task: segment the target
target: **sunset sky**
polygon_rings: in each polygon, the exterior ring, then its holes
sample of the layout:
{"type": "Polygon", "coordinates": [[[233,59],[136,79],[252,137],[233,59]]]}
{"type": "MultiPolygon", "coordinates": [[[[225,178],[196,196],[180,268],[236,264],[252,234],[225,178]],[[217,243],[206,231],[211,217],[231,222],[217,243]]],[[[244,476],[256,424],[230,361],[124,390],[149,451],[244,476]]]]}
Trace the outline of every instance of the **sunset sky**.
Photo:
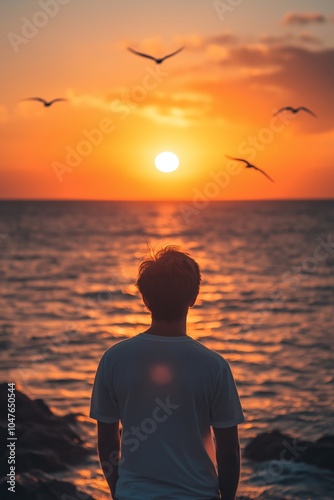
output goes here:
{"type": "Polygon", "coordinates": [[[1,42],[2,90],[0,100],[1,157],[0,166],[0,198],[24,199],[83,199],[140,200],[205,198],[214,200],[334,198],[334,5],[332,0],[199,0],[140,0],[99,1],[77,0],[1,0],[1,42]],[[172,151],[181,159],[179,169],[172,173],[161,173],[154,167],[154,157],[162,151],[172,151]],[[127,46],[160,57],[184,45],[184,51],[160,65],[129,53],[127,46]],[[271,184],[262,174],[230,162],[225,155],[243,157],[266,171],[276,182],[271,184]],[[287,105],[308,107],[317,114],[317,119],[304,112],[292,116],[288,112],[272,118],[276,109],[287,105]],[[41,103],[19,100],[39,95],[48,100],[58,97],[69,99],[45,109],[41,103]]]}

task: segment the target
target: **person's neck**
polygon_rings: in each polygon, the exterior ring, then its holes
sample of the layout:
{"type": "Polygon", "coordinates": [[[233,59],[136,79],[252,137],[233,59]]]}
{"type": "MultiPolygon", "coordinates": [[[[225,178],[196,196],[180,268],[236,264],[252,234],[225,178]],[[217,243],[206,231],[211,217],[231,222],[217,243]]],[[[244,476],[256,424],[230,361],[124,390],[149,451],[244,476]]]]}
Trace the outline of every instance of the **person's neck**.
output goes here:
{"type": "Polygon", "coordinates": [[[180,336],[187,336],[186,329],[186,316],[180,320],[167,322],[168,321],[160,321],[152,319],[151,325],[149,329],[144,332],[147,334],[161,336],[173,337],[180,336]]]}

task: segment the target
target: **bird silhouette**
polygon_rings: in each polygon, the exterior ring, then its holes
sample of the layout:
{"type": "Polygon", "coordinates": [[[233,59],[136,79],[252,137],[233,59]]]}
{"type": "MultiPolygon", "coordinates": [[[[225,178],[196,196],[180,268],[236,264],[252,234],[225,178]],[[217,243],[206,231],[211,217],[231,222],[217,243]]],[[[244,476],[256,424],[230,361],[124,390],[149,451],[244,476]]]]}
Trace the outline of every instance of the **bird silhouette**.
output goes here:
{"type": "Polygon", "coordinates": [[[272,116],[275,116],[284,111],[289,111],[293,113],[294,114],[298,113],[300,111],[304,111],[310,114],[315,117],[317,117],[317,115],[312,111],[306,107],[302,106],[298,107],[299,108],[294,108],[290,106],[286,106],[281,108],[272,116]]]}
{"type": "Polygon", "coordinates": [[[136,55],[150,59],[156,62],[157,64],[161,64],[164,60],[173,56],[180,52],[185,48],[183,47],[182,47],[175,51],[161,58],[156,58],[150,55],[140,52],[137,51],[129,47],[127,49],[134,54],[136,54],[136,55]]]}
{"type": "Polygon", "coordinates": [[[50,107],[53,103],[63,101],[67,101],[67,99],[61,98],[57,98],[50,101],[46,101],[45,99],[38,97],[29,97],[31,98],[26,98],[21,100],[31,100],[41,102],[46,107],[50,107]]]}
{"type": "Polygon", "coordinates": [[[241,158],[237,158],[226,155],[227,158],[237,161],[244,162],[247,169],[248,168],[252,168],[260,172],[267,177],[270,181],[274,183],[274,180],[265,172],[261,169],[254,165],[250,163],[246,160],[241,158]]]}

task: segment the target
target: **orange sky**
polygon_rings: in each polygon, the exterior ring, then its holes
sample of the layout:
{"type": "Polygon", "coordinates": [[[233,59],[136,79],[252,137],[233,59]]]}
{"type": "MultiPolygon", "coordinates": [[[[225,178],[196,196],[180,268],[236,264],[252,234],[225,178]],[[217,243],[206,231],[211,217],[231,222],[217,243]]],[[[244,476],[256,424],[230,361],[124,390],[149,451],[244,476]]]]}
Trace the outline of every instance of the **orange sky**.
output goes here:
{"type": "Polygon", "coordinates": [[[316,2],[302,1],[261,2],[230,2],[162,2],[125,0],[118,5],[105,1],[53,0],[23,1],[18,5],[6,0],[2,4],[1,28],[3,36],[0,55],[5,76],[0,103],[1,152],[0,175],[0,198],[61,199],[213,199],[333,198],[334,194],[333,146],[334,142],[334,10],[328,0],[316,2]],[[180,169],[170,174],[159,173],[154,166],[155,155],[165,150],[175,152],[180,158],[180,169]],[[126,50],[127,45],[160,56],[185,44],[185,51],[157,66],[153,61],[135,56],[126,50]],[[245,158],[266,171],[276,182],[271,183],[257,171],[244,169],[226,159],[225,154],[245,158]],[[273,119],[273,111],[285,105],[307,106],[317,114],[318,118],[302,112],[292,118],[288,113],[273,119]],[[19,100],[30,96],[40,96],[50,100],[56,96],[69,99],[45,109],[40,103],[19,100]]]}

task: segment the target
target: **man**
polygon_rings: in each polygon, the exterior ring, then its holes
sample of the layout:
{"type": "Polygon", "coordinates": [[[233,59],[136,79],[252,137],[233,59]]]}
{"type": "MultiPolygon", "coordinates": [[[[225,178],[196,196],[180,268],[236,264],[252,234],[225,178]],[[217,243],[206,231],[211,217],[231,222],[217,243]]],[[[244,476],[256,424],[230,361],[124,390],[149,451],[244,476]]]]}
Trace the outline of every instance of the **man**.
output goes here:
{"type": "Polygon", "coordinates": [[[189,337],[186,332],[186,320],[189,307],[193,306],[198,295],[201,279],[199,266],[189,255],[178,251],[177,247],[168,246],[140,264],[137,285],[146,306],[150,311],[152,319],[150,328],[137,336],[118,343],[106,351],[102,357],[96,375],[92,396],[90,416],[98,421],[98,450],[102,468],[110,488],[112,500],[214,500],[220,498],[227,500],[235,500],[240,471],[240,457],[237,425],[243,422],[244,418],[234,380],[228,363],[222,356],[189,337]],[[123,425],[120,439],[119,421],[123,425]],[[214,450],[211,428],[215,439],[214,450]]]}

